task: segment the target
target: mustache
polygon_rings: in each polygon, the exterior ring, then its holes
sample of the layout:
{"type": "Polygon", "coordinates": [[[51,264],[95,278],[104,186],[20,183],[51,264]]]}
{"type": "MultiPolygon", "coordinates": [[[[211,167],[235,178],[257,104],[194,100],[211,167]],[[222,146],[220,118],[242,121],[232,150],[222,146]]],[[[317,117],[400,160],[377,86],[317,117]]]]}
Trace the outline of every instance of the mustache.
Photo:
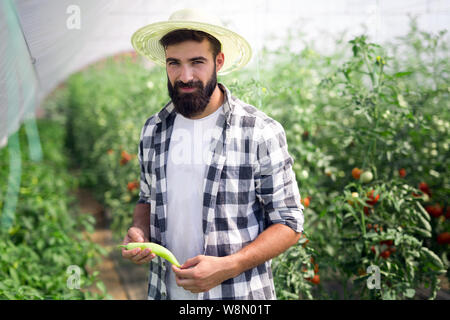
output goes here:
{"type": "Polygon", "coordinates": [[[190,81],[186,83],[185,83],[181,81],[176,81],[174,85],[174,87],[175,89],[180,88],[203,88],[203,85],[201,81],[190,81]]]}

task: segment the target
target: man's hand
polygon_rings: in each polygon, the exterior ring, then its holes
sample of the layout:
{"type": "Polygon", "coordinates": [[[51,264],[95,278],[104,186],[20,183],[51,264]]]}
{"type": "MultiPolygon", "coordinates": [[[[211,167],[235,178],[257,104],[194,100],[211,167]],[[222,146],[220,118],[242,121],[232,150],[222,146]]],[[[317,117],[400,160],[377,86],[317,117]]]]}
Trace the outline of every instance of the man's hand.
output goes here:
{"type": "Polygon", "coordinates": [[[281,224],[273,224],[261,233],[253,242],[246,246],[236,253],[223,257],[206,256],[200,255],[188,260],[179,268],[172,265],[172,269],[175,274],[177,285],[194,293],[204,292],[209,290],[226,280],[235,277],[246,270],[253,268],[277,256],[286,250],[291,246],[297,243],[302,233],[298,233],[289,227],[281,224]]]}
{"type": "MultiPolygon", "coordinates": [[[[157,256],[149,249],[141,250],[141,248],[136,248],[131,250],[127,250],[124,248],[122,248],[122,256],[127,259],[129,259],[136,264],[140,265],[148,262],[157,256]]],[[[122,244],[125,245],[131,242],[149,242],[148,238],[146,237],[144,232],[141,228],[135,227],[131,227],[128,231],[127,235],[126,235],[122,244]]]]}
{"type": "Polygon", "coordinates": [[[233,263],[229,257],[217,257],[211,256],[199,255],[190,259],[189,259],[179,268],[173,265],[172,264],[172,269],[175,274],[177,285],[182,287],[186,290],[196,293],[207,291],[218,285],[224,281],[235,276],[234,272],[233,263]]]}

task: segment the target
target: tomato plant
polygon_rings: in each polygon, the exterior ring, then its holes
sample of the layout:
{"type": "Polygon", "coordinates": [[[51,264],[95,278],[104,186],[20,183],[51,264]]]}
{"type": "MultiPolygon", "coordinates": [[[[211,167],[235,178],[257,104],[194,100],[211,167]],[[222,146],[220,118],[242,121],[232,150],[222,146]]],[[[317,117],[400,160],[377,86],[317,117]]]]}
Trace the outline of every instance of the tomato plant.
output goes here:
{"type": "MultiPolygon", "coordinates": [[[[22,172],[19,199],[15,212],[15,219],[9,230],[1,229],[0,234],[0,299],[100,299],[106,297],[106,293],[95,294],[86,289],[91,284],[101,285],[97,273],[90,272],[99,261],[100,256],[106,253],[104,249],[86,238],[84,234],[93,231],[93,216],[81,215],[74,211],[74,199],[69,192],[78,185],[67,171],[67,159],[64,155],[63,145],[64,127],[49,121],[38,121],[44,156],[42,162],[34,162],[29,159],[26,152],[22,153],[22,172]],[[67,286],[69,266],[78,266],[80,271],[80,290],[72,290],[67,286]]],[[[8,147],[0,150],[0,180],[5,179],[9,169],[8,147]]],[[[4,196],[6,184],[0,184],[0,210],[5,200],[4,196]]],[[[23,127],[19,130],[21,146],[27,146],[23,127]]]]}

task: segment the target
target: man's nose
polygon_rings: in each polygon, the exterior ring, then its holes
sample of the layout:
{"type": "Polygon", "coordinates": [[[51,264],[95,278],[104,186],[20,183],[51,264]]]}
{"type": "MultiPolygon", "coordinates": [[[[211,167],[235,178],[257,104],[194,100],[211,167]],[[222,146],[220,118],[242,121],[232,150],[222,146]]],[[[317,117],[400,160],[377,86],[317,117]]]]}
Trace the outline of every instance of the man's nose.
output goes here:
{"type": "Polygon", "coordinates": [[[181,72],[179,80],[183,81],[181,82],[187,83],[192,80],[193,80],[193,74],[192,70],[189,65],[185,65],[181,67],[181,72]]]}

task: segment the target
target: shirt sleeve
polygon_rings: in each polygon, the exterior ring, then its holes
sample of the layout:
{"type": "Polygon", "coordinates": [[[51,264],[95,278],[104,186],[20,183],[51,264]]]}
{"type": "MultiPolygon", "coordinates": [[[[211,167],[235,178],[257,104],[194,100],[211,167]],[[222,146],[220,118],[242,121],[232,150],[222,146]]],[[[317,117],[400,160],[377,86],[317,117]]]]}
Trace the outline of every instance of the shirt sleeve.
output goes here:
{"type": "Polygon", "coordinates": [[[146,203],[150,204],[151,195],[150,194],[150,184],[147,178],[149,175],[146,168],[148,167],[146,161],[144,161],[143,153],[145,149],[144,148],[144,132],[146,127],[145,125],[141,132],[140,139],[137,156],[139,161],[140,167],[140,184],[139,199],[137,203],[146,203]]]}
{"type": "Polygon", "coordinates": [[[284,129],[277,121],[271,119],[271,123],[265,127],[257,144],[257,167],[255,177],[255,184],[256,196],[262,204],[264,208],[265,227],[278,223],[283,224],[291,228],[297,232],[303,232],[303,227],[304,219],[303,212],[304,208],[300,201],[300,195],[294,171],[292,167],[293,159],[288,152],[286,136],[284,129]]]}

